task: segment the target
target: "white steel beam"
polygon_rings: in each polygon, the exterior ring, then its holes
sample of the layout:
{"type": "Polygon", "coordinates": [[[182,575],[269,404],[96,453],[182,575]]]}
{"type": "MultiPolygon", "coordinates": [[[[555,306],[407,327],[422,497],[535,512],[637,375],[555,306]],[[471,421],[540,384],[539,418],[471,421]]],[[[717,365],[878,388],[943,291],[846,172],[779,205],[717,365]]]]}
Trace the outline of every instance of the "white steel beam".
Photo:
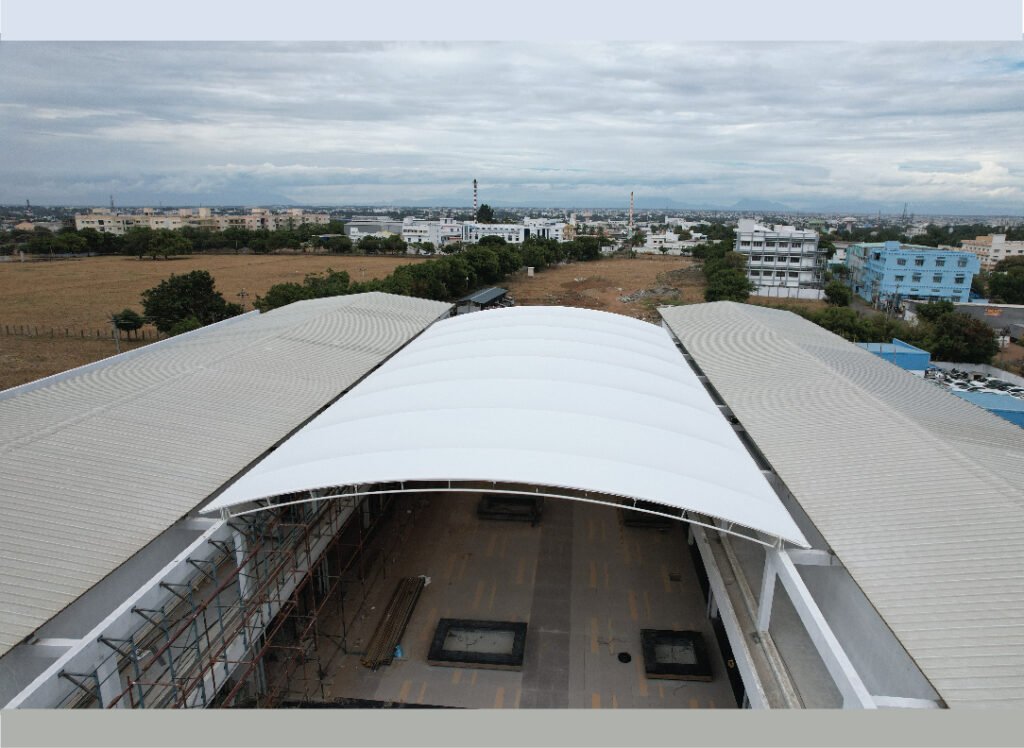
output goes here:
{"type": "Polygon", "coordinates": [[[798,565],[819,566],[840,566],[842,565],[837,556],[830,552],[818,549],[789,549],[787,554],[794,564],[798,565]]]}
{"type": "Polygon", "coordinates": [[[69,648],[77,646],[82,643],[83,639],[55,638],[44,638],[31,641],[31,645],[35,647],[44,647],[69,648]]]}
{"type": "Polygon", "coordinates": [[[132,608],[157,608],[168,593],[159,586],[161,582],[179,583],[196,571],[186,560],[212,555],[216,549],[207,542],[211,539],[226,539],[228,527],[223,521],[218,521],[176,556],[155,575],[122,603],[75,645],[71,647],[2,708],[8,709],[32,707],[55,708],[67,693],[59,673],[63,670],[78,672],[92,672],[97,670],[107,656],[106,651],[101,652],[96,642],[102,636],[113,639],[127,637],[138,624],[132,608]]]}
{"type": "Polygon", "coordinates": [[[743,681],[750,708],[767,709],[769,705],[766,693],[757,672],[745,637],[712,550],[709,545],[704,527],[698,524],[690,524],[690,536],[700,552],[708,578],[711,591],[733,652],[733,656],[743,681]]]}
{"type": "Polygon", "coordinates": [[[872,697],[877,707],[882,708],[899,708],[922,709],[938,709],[942,708],[941,704],[937,701],[929,699],[885,696],[878,696],[876,695],[872,697]]]}

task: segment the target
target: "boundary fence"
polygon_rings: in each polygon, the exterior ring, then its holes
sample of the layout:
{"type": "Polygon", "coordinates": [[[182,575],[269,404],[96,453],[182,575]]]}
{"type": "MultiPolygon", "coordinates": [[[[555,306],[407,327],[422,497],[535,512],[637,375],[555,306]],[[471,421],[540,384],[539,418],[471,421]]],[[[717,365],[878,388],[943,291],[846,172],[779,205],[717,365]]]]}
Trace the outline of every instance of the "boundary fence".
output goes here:
{"type": "MultiPolygon", "coordinates": [[[[89,339],[113,339],[114,335],[112,328],[100,329],[85,329],[80,326],[70,327],[56,327],[45,325],[19,324],[0,324],[0,335],[6,336],[89,339]]],[[[124,342],[161,340],[166,337],[154,328],[150,327],[145,327],[136,331],[119,333],[119,339],[124,342]]]]}

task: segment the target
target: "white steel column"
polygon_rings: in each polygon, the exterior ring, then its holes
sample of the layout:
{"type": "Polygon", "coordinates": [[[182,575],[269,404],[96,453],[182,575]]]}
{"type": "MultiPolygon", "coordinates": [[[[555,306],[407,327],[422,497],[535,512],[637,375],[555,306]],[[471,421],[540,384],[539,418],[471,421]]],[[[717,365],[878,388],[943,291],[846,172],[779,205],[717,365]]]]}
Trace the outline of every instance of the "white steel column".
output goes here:
{"type": "Polygon", "coordinates": [[[251,594],[251,585],[252,583],[246,570],[245,558],[248,551],[248,547],[244,535],[236,529],[232,529],[232,540],[235,551],[235,560],[238,571],[238,581],[240,597],[244,600],[249,598],[251,594]]]}
{"type": "MultiPolygon", "coordinates": [[[[96,676],[99,683],[100,698],[103,708],[110,708],[115,699],[123,692],[123,684],[117,667],[118,655],[112,651],[108,656],[104,657],[96,668],[96,676]]],[[[114,708],[124,708],[126,704],[126,699],[119,699],[114,708]]]]}
{"type": "Polygon", "coordinates": [[[786,553],[770,547],[766,551],[765,571],[758,614],[758,630],[768,632],[775,579],[781,581],[804,627],[843,698],[843,708],[876,708],[876,704],[844,650],[832,631],[791,559],[786,553]]]}
{"type": "Polygon", "coordinates": [[[769,631],[770,620],[773,604],[777,575],[776,569],[773,563],[773,549],[767,548],[762,582],[758,604],[757,623],[758,631],[765,632],[769,631]]]}

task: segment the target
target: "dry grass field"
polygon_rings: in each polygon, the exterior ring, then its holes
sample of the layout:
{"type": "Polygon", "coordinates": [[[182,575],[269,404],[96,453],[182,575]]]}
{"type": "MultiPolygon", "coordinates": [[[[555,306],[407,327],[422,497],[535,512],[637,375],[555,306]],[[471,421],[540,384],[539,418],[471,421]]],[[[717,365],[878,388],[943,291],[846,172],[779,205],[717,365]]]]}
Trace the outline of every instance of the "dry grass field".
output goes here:
{"type": "Polygon", "coordinates": [[[665,303],[692,303],[703,301],[703,276],[695,268],[692,258],[667,256],[642,255],[635,258],[611,258],[589,263],[577,263],[544,269],[531,278],[521,273],[503,283],[519,305],[561,305],[602,310],[653,321],[657,319],[656,306],[665,303]],[[627,302],[622,299],[639,293],[643,295],[627,302]]]}
{"type": "Polygon", "coordinates": [[[101,257],[53,262],[0,263],[0,324],[34,326],[47,330],[52,327],[90,330],[109,327],[109,315],[129,306],[141,312],[140,293],[172,275],[199,269],[210,271],[217,288],[228,301],[239,302],[242,289],[248,294],[246,308],[251,310],[253,296],[264,293],[275,283],[302,280],[305,275],[330,268],[347,271],[356,281],[387,276],[396,266],[423,261],[417,258],[386,256],[376,257],[333,255],[192,255],[165,260],[139,260],[133,257],[101,257]]]}
{"type": "MultiPolygon", "coordinates": [[[[141,312],[140,293],[172,275],[199,269],[209,270],[226,299],[239,302],[242,288],[247,292],[246,309],[252,309],[252,299],[276,283],[302,280],[306,274],[331,269],[348,271],[354,281],[386,276],[399,265],[422,261],[411,257],[383,257],[304,255],[196,255],[157,261],[123,257],[102,257],[67,261],[0,264],[0,389],[11,387],[116,354],[108,320],[111,313],[130,307],[141,312]],[[40,332],[38,338],[4,334],[4,326],[14,329],[22,327],[40,332]],[[97,329],[103,337],[95,339],[97,329]],[[72,337],[63,337],[66,329],[72,337]]],[[[122,341],[122,350],[142,344],[122,341]]]]}
{"type": "MultiPolygon", "coordinates": [[[[15,386],[115,355],[116,351],[115,342],[109,337],[99,339],[93,338],[64,338],[8,336],[0,336],[0,390],[15,386]]],[[[128,342],[121,340],[121,352],[147,344],[142,342],[128,342]]]]}
{"type": "MultiPolygon", "coordinates": [[[[0,263],[0,390],[113,355],[116,349],[109,335],[109,315],[128,306],[141,311],[140,294],[170,275],[203,268],[212,274],[219,289],[229,301],[240,301],[239,293],[245,288],[248,310],[255,295],[264,293],[275,282],[300,281],[307,274],[331,268],[348,271],[354,281],[386,276],[397,266],[423,260],[409,257],[392,257],[275,255],[255,256],[194,256],[158,261],[116,257],[46,263],[0,263]],[[38,328],[38,337],[3,335],[3,326],[38,328]]],[[[650,255],[633,258],[619,258],[547,268],[531,278],[520,272],[504,283],[519,305],[563,305],[608,311],[656,322],[658,305],[703,302],[704,277],[692,258],[650,255]]],[[[822,308],[825,302],[750,297],[751,303],[775,306],[822,308]]],[[[122,341],[122,349],[143,344],[122,341]]]]}

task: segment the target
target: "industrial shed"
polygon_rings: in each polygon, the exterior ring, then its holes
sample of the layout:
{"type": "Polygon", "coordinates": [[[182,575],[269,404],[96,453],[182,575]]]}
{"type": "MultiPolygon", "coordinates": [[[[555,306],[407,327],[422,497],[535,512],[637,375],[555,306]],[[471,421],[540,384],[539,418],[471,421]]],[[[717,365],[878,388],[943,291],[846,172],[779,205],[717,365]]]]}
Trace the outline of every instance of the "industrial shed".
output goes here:
{"type": "MultiPolygon", "coordinates": [[[[662,318],[727,412],[765,457],[790,508],[819,556],[800,570],[845,649],[862,686],[877,694],[898,686],[908,696],[952,707],[1020,707],[1024,701],[1024,445],[1019,428],[887,363],[865,350],[789,312],[729,302],[660,309],[662,318]],[[852,609],[874,610],[885,627],[878,631],[852,609]],[[918,669],[923,679],[902,677],[918,669]],[[859,594],[867,605],[853,604],[859,594]]],[[[762,576],[764,561],[747,555],[745,570],[753,589],[772,590],[772,568],[762,576]]]]}
{"type": "Polygon", "coordinates": [[[14,429],[0,447],[16,458],[0,464],[0,478],[34,471],[47,479],[2,496],[28,534],[9,531],[4,550],[20,573],[4,580],[7,648],[0,658],[0,702],[10,707],[451,706],[470,707],[934,707],[1014,704],[1019,692],[1019,495],[1014,489],[1021,446],[984,413],[946,437],[967,404],[895,380],[908,374],[788,313],[722,303],[663,310],[664,328],[603,312],[556,308],[512,308],[451,318],[449,305],[375,293],[295,304],[265,315],[251,315],[0,395],[14,429]],[[868,452],[890,473],[909,465],[899,452],[870,452],[866,416],[895,433],[887,441],[941,475],[946,493],[895,492],[860,462],[868,452]],[[824,466],[808,458],[818,446],[842,444],[841,428],[853,437],[857,450],[824,466]],[[140,465],[110,481],[111,464],[96,459],[116,448],[140,465]],[[988,618],[980,624],[953,602],[953,594],[980,605],[988,618]],[[470,640],[512,647],[469,659],[470,640]],[[53,471],[53,439],[69,468],[53,471]],[[955,631],[970,653],[958,656],[947,632],[955,631]],[[1007,649],[997,657],[982,645],[987,636],[1007,649]],[[944,467],[920,449],[921,442],[947,459],[944,467]],[[66,547],[70,560],[34,548],[66,547]]]}
{"type": "Polygon", "coordinates": [[[69,621],[62,622],[51,646],[23,653],[30,662],[21,666],[19,654],[0,660],[0,703],[20,682],[20,675],[46,660],[43,651],[54,659],[97,623],[135,587],[157,571],[202,531],[173,529],[182,540],[163,538],[149,554],[142,552],[220,488],[441,316],[448,316],[451,305],[378,293],[302,302],[265,314],[251,313],[115,357],[0,393],[0,554],[5,572],[0,580],[0,656],[25,641],[68,606],[79,602],[69,621]],[[96,586],[103,603],[87,605],[82,598],[96,586]]]}

